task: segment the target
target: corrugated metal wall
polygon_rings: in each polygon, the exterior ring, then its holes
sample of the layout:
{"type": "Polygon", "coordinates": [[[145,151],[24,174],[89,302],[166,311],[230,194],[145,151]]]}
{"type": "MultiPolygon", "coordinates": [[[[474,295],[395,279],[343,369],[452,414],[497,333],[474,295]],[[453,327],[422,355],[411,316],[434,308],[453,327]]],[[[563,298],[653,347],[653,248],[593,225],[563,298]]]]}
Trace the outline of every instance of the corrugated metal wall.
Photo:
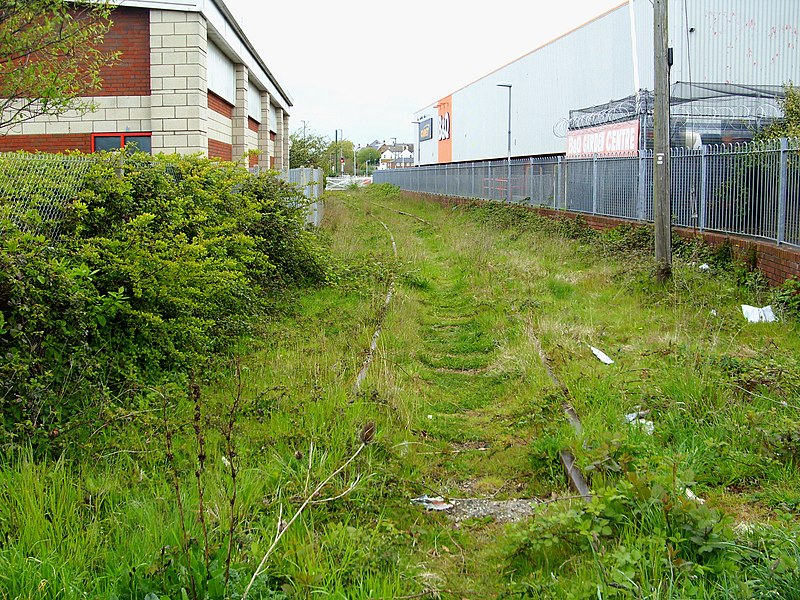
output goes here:
{"type": "MultiPolygon", "coordinates": [[[[451,126],[452,162],[460,162],[505,157],[507,149],[508,90],[496,85],[504,81],[512,84],[512,156],[523,156],[562,153],[567,149],[563,124],[571,109],[584,108],[635,94],[637,80],[642,88],[653,89],[653,9],[650,0],[633,0],[632,8],[626,4],[452,94],[451,126]]],[[[782,85],[790,81],[800,84],[800,0],[670,0],[670,35],[675,57],[671,81],[727,83],[751,85],[782,85]]],[[[420,163],[427,164],[439,162],[437,151],[437,110],[435,102],[415,114],[417,119],[434,117],[434,138],[420,144],[420,163]]]]}

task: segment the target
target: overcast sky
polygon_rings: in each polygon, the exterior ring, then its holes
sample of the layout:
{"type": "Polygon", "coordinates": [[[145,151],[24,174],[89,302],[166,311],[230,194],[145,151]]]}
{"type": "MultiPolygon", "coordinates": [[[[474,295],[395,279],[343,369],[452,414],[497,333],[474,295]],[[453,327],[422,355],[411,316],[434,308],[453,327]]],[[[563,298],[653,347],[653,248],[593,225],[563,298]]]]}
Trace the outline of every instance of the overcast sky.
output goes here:
{"type": "Polygon", "coordinates": [[[290,119],[290,131],[302,131],[304,119],[307,132],[333,138],[335,129],[341,129],[345,138],[363,146],[377,139],[413,142],[416,135],[413,113],[617,5],[622,0],[497,0],[472,4],[463,0],[407,0],[391,1],[339,0],[284,0],[276,2],[261,0],[224,0],[273,74],[292,97],[294,105],[290,119]]]}

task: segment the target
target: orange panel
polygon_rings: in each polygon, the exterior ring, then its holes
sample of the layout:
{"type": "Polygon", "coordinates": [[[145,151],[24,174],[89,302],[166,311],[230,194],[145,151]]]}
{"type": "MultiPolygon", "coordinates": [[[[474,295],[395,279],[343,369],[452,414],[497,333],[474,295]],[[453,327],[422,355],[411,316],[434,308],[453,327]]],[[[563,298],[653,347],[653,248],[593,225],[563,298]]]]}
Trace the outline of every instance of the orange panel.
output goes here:
{"type": "Polygon", "coordinates": [[[452,96],[447,96],[439,101],[436,106],[438,109],[439,131],[438,142],[438,163],[448,163],[452,162],[452,96]]]}

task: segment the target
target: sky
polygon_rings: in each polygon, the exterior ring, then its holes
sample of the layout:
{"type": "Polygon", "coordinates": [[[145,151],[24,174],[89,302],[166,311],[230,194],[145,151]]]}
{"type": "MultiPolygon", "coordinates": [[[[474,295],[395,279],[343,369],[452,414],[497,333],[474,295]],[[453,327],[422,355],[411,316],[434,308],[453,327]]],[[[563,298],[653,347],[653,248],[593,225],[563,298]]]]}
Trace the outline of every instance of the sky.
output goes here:
{"type": "Polygon", "coordinates": [[[224,0],[271,72],[293,98],[289,130],[331,138],[340,130],[339,136],[361,146],[377,141],[415,142],[414,112],[449,94],[614,7],[620,5],[622,0],[492,0],[474,3],[463,0],[401,0],[397,1],[331,0],[224,0]]]}

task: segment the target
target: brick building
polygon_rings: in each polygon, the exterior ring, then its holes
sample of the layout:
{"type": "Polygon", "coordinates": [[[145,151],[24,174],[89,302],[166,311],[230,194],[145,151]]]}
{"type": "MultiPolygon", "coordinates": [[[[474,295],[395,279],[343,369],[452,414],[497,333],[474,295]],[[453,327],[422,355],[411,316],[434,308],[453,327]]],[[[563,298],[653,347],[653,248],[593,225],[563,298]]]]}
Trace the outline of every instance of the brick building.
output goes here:
{"type": "Polygon", "coordinates": [[[292,100],[266,66],[222,0],[125,0],[112,12],[113,25],[104,42],[103,49],[122,52],[120,61],[102,72],[103,87],[91,97],[98,110],[85,114],[69,113],[56,117],[41,117],[19,125],[0,135],[0,152],[18,150],[58,152],[75,149],[86,153],[120,147],[132,141],[144,151],[189,154],[199,152],[228,160],[239,159],[252,150],[259,150],[258,156],[251,154],[248,165],[280,169],[288,167],[289,116],[292,100]]]}

